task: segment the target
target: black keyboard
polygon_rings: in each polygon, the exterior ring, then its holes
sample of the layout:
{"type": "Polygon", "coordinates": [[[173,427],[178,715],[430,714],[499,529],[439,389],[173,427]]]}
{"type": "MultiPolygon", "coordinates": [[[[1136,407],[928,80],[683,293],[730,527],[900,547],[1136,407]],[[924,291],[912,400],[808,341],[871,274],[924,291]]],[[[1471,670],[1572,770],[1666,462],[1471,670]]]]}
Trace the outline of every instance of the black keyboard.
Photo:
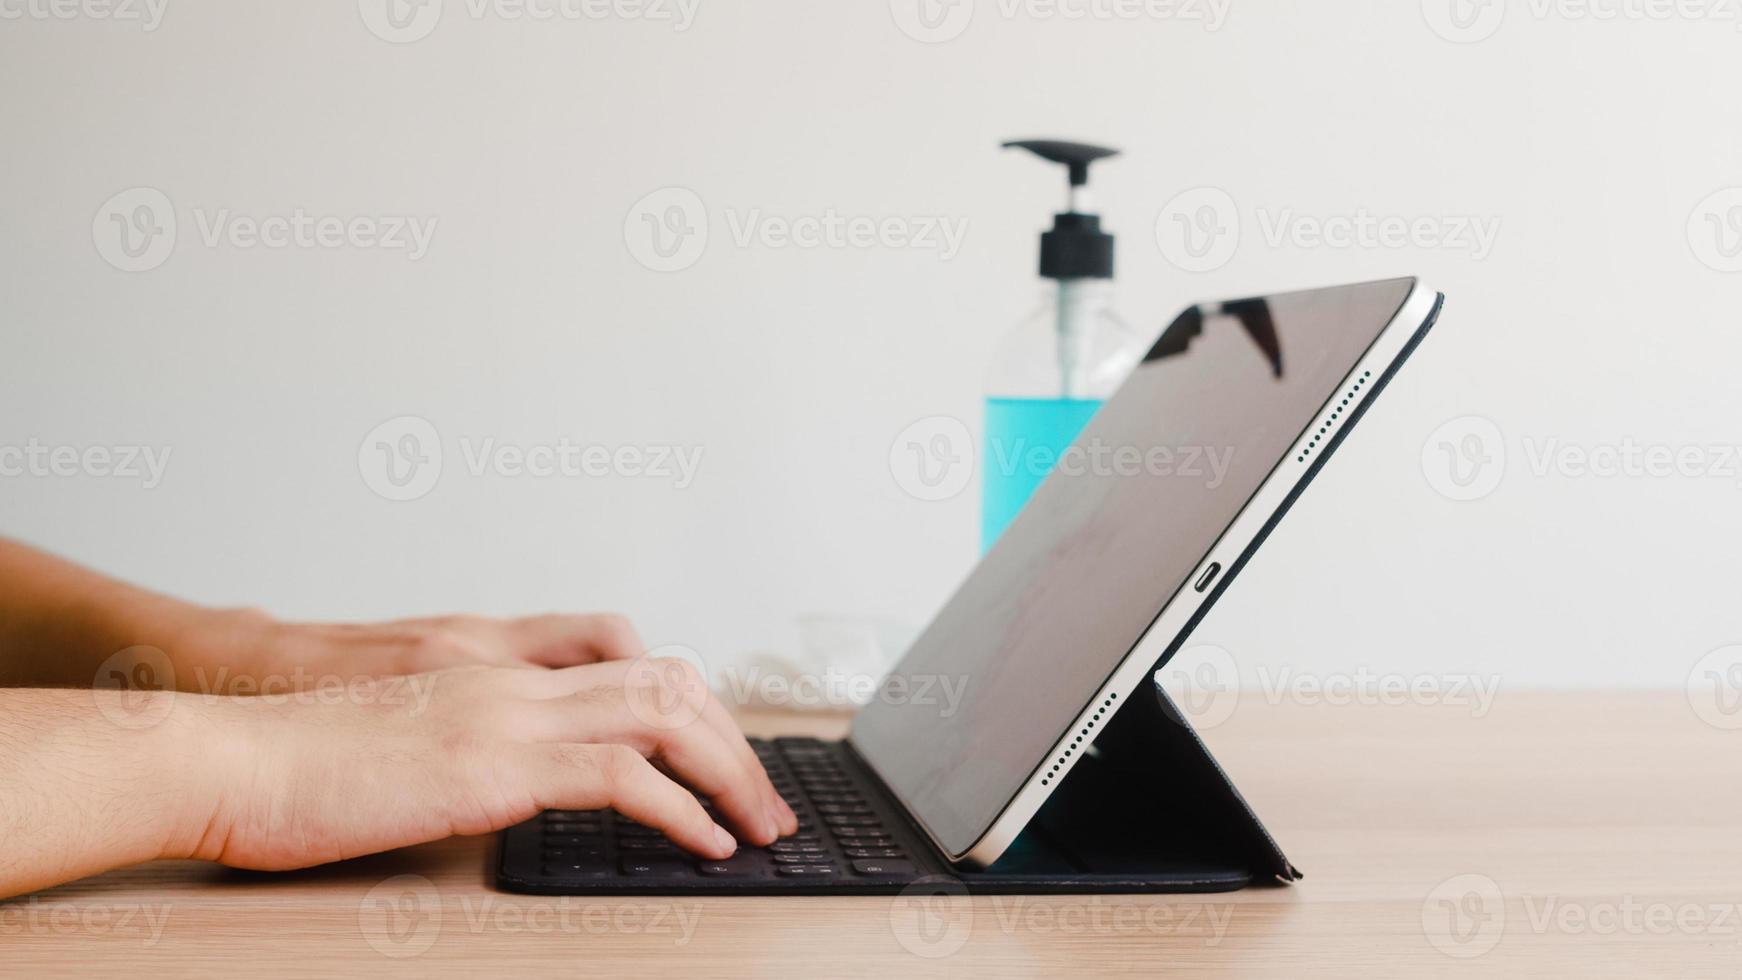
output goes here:
{"type": "MultiPolygon", "coordinates": [[[[840,744],[805,738],[750,741],[776,788],[799,818],[799,831],[764,848],[744,845],[725,861],[700,858],[677,847],[659,831],[610,811],[551,811],[505,832],[498,878],[504,888],[539,893],[663,893],[737,891],[780,893],[816,891],[895,891],[921,877],[945,872],[912,830],[840,744]]],[[[712,812],[710,801],[697,797],[712,812]]]]}

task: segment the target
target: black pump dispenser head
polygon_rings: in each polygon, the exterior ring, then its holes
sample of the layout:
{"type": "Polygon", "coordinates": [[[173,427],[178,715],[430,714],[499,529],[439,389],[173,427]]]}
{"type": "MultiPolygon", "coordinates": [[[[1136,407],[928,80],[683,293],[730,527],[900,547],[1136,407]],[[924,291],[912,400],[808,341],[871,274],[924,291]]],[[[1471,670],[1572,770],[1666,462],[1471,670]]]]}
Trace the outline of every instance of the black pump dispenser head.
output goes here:
{"type": "Polygon", "coordinates": [[[1113,273],[1114,236],[1101,231],[1099,215],[1084,212],[1089,165],[1095,161],[1119,153],[1115,149],[1055,140],[1023,140],[1006,142],[1002,146],[1026,149],[1046,160],[1067,166],[1070,192],[1066,211],[1055,215],[1053,229],[1041,235],[1040,275],[1059,280],[1090,278],[1111,278],[1113,273]]]}

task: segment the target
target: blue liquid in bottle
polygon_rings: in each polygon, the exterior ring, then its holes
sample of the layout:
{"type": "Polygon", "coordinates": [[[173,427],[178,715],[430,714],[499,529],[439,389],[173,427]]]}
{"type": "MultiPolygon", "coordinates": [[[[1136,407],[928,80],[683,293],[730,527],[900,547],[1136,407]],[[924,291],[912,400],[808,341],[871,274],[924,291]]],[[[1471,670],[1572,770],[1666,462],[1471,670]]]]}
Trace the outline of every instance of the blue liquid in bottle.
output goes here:
{"type": "Polygon", "coordinates": [[[1097,399],[1033,398],[987,398],[982,467],[982,553],[988,551],[1046,476],[1062,451],[1069,447],[1103,402],[1097,399]]]}

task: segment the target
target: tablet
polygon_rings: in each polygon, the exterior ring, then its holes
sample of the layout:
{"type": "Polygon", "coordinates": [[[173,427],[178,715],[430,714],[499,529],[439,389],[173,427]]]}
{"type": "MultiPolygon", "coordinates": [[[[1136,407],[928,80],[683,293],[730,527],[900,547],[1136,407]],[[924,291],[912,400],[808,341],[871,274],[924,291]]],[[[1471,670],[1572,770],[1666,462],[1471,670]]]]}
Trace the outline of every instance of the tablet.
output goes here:
{"type": "Polygon", "coordinates": [[[1407,278],[1200,305],[1182,313],[1058,461],[1030,501],[902,658],[875,699],[855,719],[849,741],[942,853],[963,866],[988,867],[997,859],[1092,743],[1098,727],[1174,652],[1430,327],[1444,297],[1407,278]],[[948,700],[908,695],[947,684],[958,695],[948,700]]]}

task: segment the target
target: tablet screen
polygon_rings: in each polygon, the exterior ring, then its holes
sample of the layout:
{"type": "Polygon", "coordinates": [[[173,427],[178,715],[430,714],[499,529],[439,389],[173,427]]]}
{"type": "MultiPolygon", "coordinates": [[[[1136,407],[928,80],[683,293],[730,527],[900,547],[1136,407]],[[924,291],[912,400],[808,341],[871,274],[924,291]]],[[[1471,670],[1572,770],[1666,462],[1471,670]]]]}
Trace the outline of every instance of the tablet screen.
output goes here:
{"type": "MultiPolygon", "coordinates": [[[[1193,572],[1407,299],[1414,281],[1406,279],[1277,295],[1183,314],[1056,463],[1033,497],[906,654],[853,725],[852,744],[952,856],[964,854],[979,840],[1193,572]]],[[[1012,446],[992,454],[992,465],[1047,465],[1012,446]]]]}

